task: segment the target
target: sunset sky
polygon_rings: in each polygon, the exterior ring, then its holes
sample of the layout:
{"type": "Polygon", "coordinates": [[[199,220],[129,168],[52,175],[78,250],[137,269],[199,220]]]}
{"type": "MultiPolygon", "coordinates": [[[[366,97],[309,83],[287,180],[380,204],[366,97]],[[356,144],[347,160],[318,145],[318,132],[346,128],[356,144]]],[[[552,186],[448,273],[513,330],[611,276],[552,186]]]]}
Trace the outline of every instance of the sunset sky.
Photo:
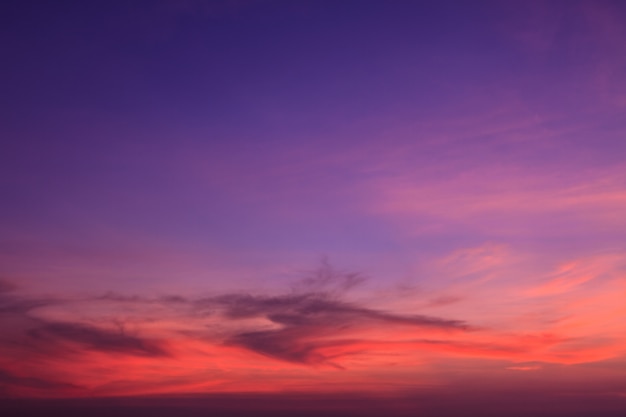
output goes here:
{"type": "Polygon", "coordinates": [[[558,416],[623,416],[626,405],[626,1],[489,1],[243,0],[77,1],[9,1],[0,12],[2,42],[0,136],[0,396],[8,404],[97,404],[175,410],[221,409],[221,415],[299,412],[397,416],[463,415],[558,416]]]}

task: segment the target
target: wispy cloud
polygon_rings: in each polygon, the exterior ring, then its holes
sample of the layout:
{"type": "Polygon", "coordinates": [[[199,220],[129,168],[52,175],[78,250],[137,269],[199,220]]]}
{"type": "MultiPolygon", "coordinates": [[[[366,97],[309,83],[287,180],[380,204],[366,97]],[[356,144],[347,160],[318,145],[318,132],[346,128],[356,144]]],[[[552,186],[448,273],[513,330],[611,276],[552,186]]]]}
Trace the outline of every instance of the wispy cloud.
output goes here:
{"type": "Polygon", "coordinates": [[[7,375],[2,383],[12,396],[26,389],[44,392],[68,392],[63,384],[83,386],[100,395],[122,392],[145,393],[184,390],[230,390],[234,384],[256,390],[264,377],[287,385],[298,380],[300,373],[317,372],[322,380],[341,377],[328,374],[342,369],[344,382],[374,381],[376,375],[398,372],[394,364],[403,363],[418,374],[451,358],[497,361],[500,369],[527,370],[525,364],[577,364],[619,357],[625,345],[616,335],[624,328],[615,318],[624,317],[617,290],[611,300],[606,298],[607,288],[624,289],[619,273],[620,255],[564,263],[560,271],[569,277],[580,264],[595,286],[586,288],[586,297],[581,294],[583,282],[546,295],[537,290],[561,277],[550,271],[521,284],[519,280],[500,277],[518,266],[517,258],[508,256],[510,248],[488,245],[481,248],[457,250],[435,263],[442,284],[434,291],[411,292],[412,307],[387,300],[381,304],[372,296],[354,297],[353,290],[364,282],[362,275],[337,271],[327,264],[280,292],[232,292],[183,297],[175,294],[156,296],[110,292],[92,297],[55,299],[30,297],[9,291],[0,294],[0,317],[7,331],[0,336],[0,367],[7,375]],[[16,367],[16,358],[38,366],[16,367]],[[423,310],[436,308],[437,315],[422,314],[423,310]],[[463,269],[471,275],[457,275],[463,269]]]}
{"type": "Polygon", "coordinates": [[[14,386],[46,390],[56,390],[79,389],[80,387],[74,384],[34,377],[21,377],[7,371],[0,369],[0,386],[14,386]]]}
{"type": "Polygon", "coordinates": [[[396,326],[407,326],[445,330],[466,331],[470,329],[469,325],[459,320],[451,320],[421,315],[400,315],[358,306],[334,299],[323,293],[304,294],[270,297],[242,295],[226,295],[214,299],[209,303],[223,308],[225,316],[232,319],[257,317],[264,318],[277,325],[275,329],[237,333],[230,337],[227,342],[242,346],[253,351],[283,360],[308,364],[323,363],[330,359],[322,353],[325,346],[341,344],[350,344],[350,340],[342,340],[341,335],[359,327],[396,326]]]}
{"type": "Polygon", "coordinates": [[[135,336],[127,335],[121,330],[118,332],[109,331],[74,323],[48,323],[44,322],[34,329],[28,330],[28,336],[38,343],[46,344],[64,341],[74,342],[82,345],[86,348],[106,352],[145,356],[160,357],[168,356],[167,350],[158,343],[135,336]]]}
{"type": "MultiPolygon", "coordinates": [[[[599,230],[624,230],[626,222],[616,214],[623,211],[626,206],[625,177],[619,170],[608,173],[596,172],[569,178],[566,183],[557,179],[545,180],[549,172],[539,175],[513,169],[491,168],[462,173],[452,178],[424,181],[417,176],[407,175],[402,178],[377,179],[374,187],[377,191],[376,210],[407,222],[413,217],[415,224],[421,224],[419,219],[430,219],[431,230],[434,222],[439,231],[455,227],[465,227],[502,236],[518,236],[532,233],[542,235],[568,228],[568,233],[579,233],[587,231],[592,225],[599,230]]],[[[425,230],[416,229],[415,234],[425,230]]]]}

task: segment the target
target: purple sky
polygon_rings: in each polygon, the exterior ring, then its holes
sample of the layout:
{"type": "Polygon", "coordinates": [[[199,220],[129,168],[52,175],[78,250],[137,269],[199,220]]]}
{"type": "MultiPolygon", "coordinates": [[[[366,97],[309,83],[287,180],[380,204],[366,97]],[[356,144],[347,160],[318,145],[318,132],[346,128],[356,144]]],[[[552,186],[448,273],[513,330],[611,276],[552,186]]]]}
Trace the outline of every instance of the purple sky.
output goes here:
{"type": "MultiPolygon", "coordinates": [[[[510,395],[574,399],[544,411],[546,416],[586,409],[607,416],[626,408],[626,106],[626,4],[620,1],[481,1],[166,0],[160,1],[10,1],[1,14],[2,54],[0,185],[0,327],[0,396],[10,398],[82,398],[155,395],[282,395],[288,410],[294,395],[337,395],[355,411],[362,395],[418,396],[426,410],[435,410],[450,397],[507,386],[510,395]]],[[[401,400],[398,415],[420,407],[414,400],[401,400]]]]}

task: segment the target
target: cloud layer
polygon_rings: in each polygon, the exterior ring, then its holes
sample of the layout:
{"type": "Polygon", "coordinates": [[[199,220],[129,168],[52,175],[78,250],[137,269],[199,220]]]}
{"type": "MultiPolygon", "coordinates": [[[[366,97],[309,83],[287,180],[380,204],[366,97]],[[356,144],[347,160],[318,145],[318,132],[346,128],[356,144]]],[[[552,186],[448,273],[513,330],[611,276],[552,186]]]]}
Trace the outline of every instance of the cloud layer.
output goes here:
{"type": "Polygon", "coordinates": [[[220,391],[236,389],[260,390],[263,385],[294,387],[306,382],[307,389],[324,390],[324,381],[380,389],[379,377],[410,386],[426,382],[451,383],[456,379],[445,371],[445,363],[460,361],[467,375],[476,372],[514,382],[511,372],[541,373],[546,378],[558,377],[555,366],[575,366],[575,379],[597,374],[602,379],[602,362],[622,357],[626,345],[619,335],[624,329],[622,300],[626,285],[622,271],[624,258],[615,254],[567,263],[521,287],[516,277],[504,278],[517,261],[502,248],[486,247],[449,255],[433,266],[449,283],[415,293],[409,288],[387,300],[351,295],[363,282],[359,275],[339,272],[325,262],[316,273],[291,285],[287,291],[275,294],[237,292],[194,297],[173,295],[154,297],[111,293],[90,297],[52,298],[25,296],[6,283],[0,298],[0,318],[6,331],[0,336],[0,381],[5,395],[61,396],[220,391]],[[456,274],[459,269],[472,274],[459,281],[456,274]],[[411,369],[413,377],[406,381],[401,369],[411,369]],[[597,369],[580,367],[586,363],[599,364],[597,369]],[[383,306],[395,305],[403,312],[394,312],[383,306]],[[493,250],[501,259],[496,263],[493,250]],[[26,365],[17,366],[17,359],[26,365]]]}

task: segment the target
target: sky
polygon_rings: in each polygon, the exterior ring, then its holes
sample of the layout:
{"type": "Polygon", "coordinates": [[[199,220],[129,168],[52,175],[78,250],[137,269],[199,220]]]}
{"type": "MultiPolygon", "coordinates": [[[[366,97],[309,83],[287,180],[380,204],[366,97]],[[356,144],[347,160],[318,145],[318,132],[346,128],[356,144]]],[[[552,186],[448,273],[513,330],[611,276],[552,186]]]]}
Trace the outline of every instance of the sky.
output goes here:
{"type": "Polygon", "coordinates": [[[622,416],[626,403],[626,3],[619,1],[488,1],[252,0],[64,1],[6,1],[0,14],[2,41],[0,136],[0,397],[17,415],[60,407],[70,416],[144,409],[165,416],[220,410],[221,415],[382,415],[405,415],[622,416]]]}

